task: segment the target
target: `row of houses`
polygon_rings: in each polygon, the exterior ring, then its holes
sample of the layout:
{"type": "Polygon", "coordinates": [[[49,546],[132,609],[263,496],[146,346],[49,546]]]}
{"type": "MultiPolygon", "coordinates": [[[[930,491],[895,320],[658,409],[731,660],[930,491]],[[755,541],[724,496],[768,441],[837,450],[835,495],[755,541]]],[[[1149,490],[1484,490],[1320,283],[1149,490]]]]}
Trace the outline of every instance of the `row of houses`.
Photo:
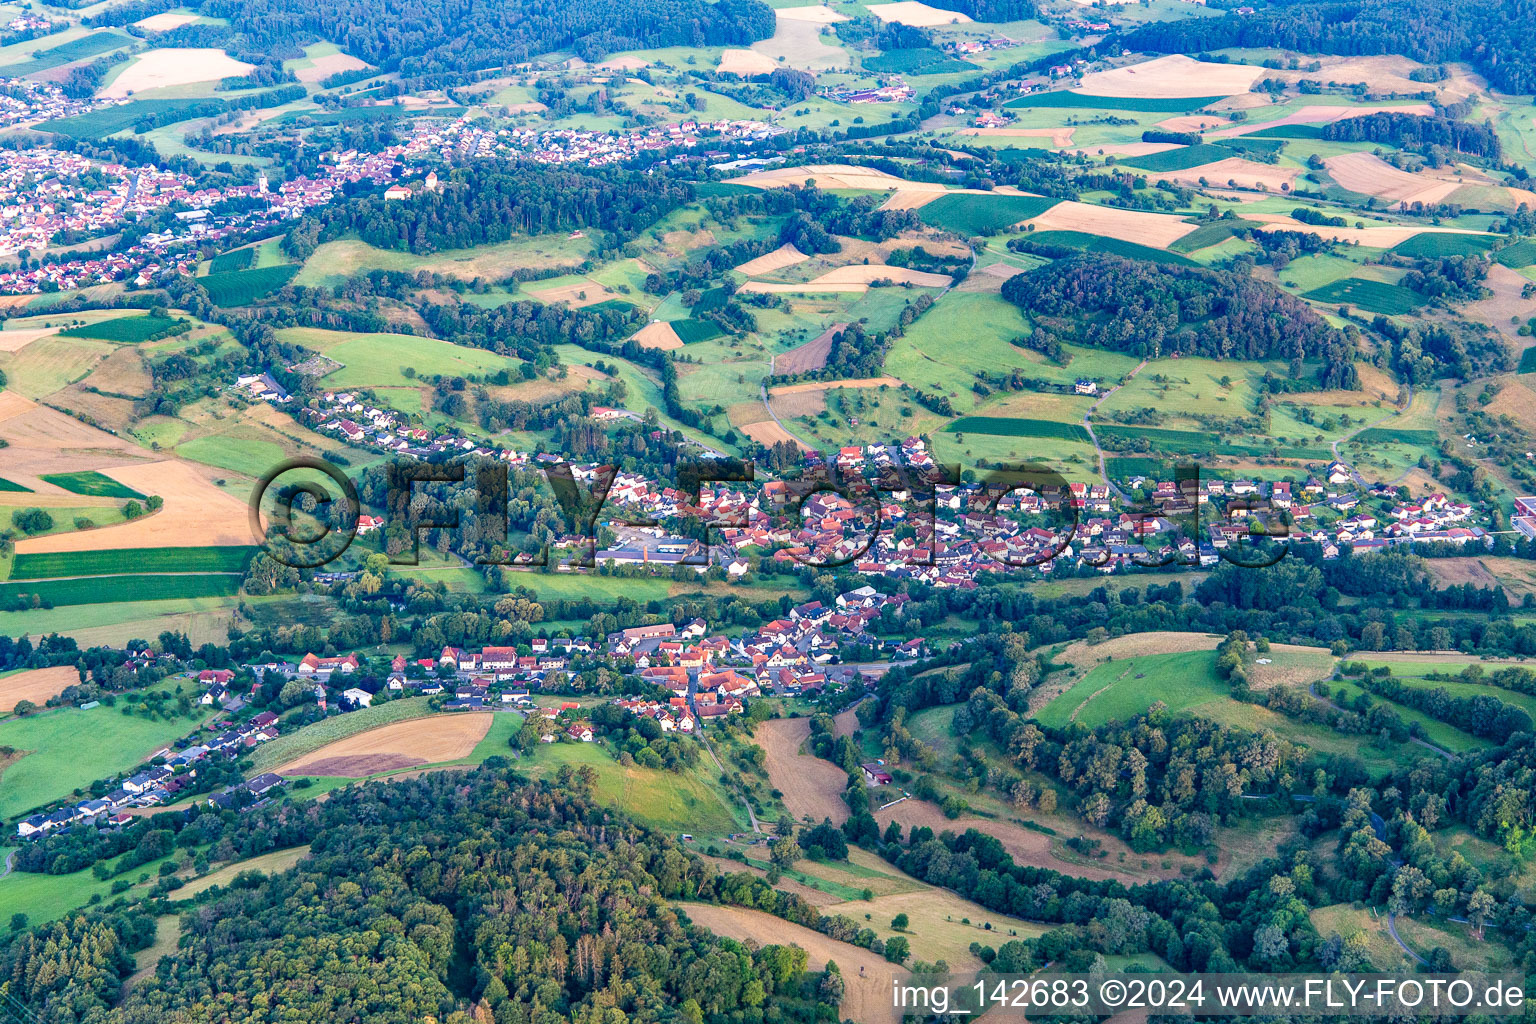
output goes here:
{"type": "Polygon", "coordinates": [[[228,727],[208,740],[174,751],[168,748],[156,752],[151,759],[164,762],[141,770],[121,780],[117,788],[100,797],[30,816],[17,824],[18,838],[30,840],[79,822],[119,826],[131,820],[128,809],[159,806],[170,801],[187,788],[197,776],[199,764],[213,757],[235,758],[253,747],[278,737],[277,715],[262,711],[244,723],[228,727]]]}

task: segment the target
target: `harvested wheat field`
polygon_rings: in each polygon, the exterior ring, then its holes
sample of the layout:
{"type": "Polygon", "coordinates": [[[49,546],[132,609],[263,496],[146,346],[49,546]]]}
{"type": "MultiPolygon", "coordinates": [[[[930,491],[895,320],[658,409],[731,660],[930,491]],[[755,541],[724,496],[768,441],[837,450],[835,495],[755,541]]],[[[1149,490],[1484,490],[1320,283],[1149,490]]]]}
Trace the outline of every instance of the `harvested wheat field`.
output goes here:
{"type": "MultiPolygon", "coordinates": [[[[1391,93],[1416,94],[1426,90],[1426,83],[1413,81],[1409,76],[1411,72],[1424,66],[1405,57],[1394,55],[1377,56],[1311,57],[1321,65],[1318,71],[1278,71],[1275,76],[1295,81],[1306,78],[1328,82],[1348,83],[1367,82],[1374,93],[1381,94],[1391,93]]],[[[1451,78],[1432,86],[1440,103],[1448,103],[1467,96],[1474,92],[1488,90],[1486,82],[1459,69],[1452,69],[1451,78]]]]}
{"type": "Polygon", "coordinates": [[[738,265],[734,270],[749,277],[764,274],[803,262],[809,258],[792,244],[786,244],[766,254],[738,265]]]}
{"type": "Polygon", "coordinates": [[[1362,104],[1345,106],[1307,105],[1287,116],[1276,119],[1248,121],[1211,132],[1208,136],[1209,140],[1239,136],[1274,127],[1298,124],[1321,124],[1381,112],[1390,112],[1419,115],[1430,115],[1434,109],[1427,104],[1377,105],[1362,104]]]}
{"type": "Polygon", "coordinates": [[[176,459],[135,466],[121,466],[101,470],[108,476],[145,495],[160,495],[165,503],[159,512],[117,525],[91,530],[18,540],[17,553],[109,550],[134,548],[232,546],[256,544],[262,538],[253,534],[248,506],[241,499],[217,487],[192,464],[176,459]]]}
{"type": "Polygon", "coordinates": [[[1172,54],[1137,64],[1086,74],[1075,92],[1096,96],[1140,98],[1171,98],[1231,95],[1248,92],[1252,84],[1267,73],[1262,67],[1239,64],[1223,64],[1202,62],[1181,54],[1172,54]]]}
{"type": "Polygon", "coordinates": [[[80,683],[79,673],[73,666],[57,666],[46,668],[26,670],[0,678],[0,711],[10,713],[19,701],[27,700],[40,707],[49,699],[59,694],[68,687],[80,683]]]}
{"type": "Polygon", "coordinates": [[[918,209],[940,198],[944,193],[929,191],[899,190],[892,193],[879,208],[883,210],[907,210],[918,209]]]}
{"type": "Polygon", "coordinates": [[[900,284],[911,284],[924,287],[942,287],[951,283],[951,278],[947,275],[879,264],[854,264],[835,268],[813,280],[813,284],[840,283],[851,283],[868,284],[876,281],[887,280],[900,284]]]}
{"type": "Polygon", "coordinates": [[[837,333],[849,325],[845,321],[833,324],[815,338],[773,358],[773,373],[778,374],[800,373],[820,369],[825,366],[833,339],[837,333]]]}
{"type": "Polygon", "coordinates": [[[11,391],[0,392],[0,440],[5,440],[4,459],[7,478],[42,495],[67,494],[57,486],[37,479],[43,474],[148,464],[152,456],[129,441],[83,423],[51,408],[39,405],[11,391]]]}
{"type": "Polygon", "coordinates": [[[338,740],[274,770],[282,776],[315,775],[357,778],[380,772],[466,758],[489,730],[495,713],[457,713],[440,714],[393,723],[338,740]]]}
{"type": "Polygon", "coordinates": [[[663,350],[670,350],[682,348],[684,344],[669,322],[657,321],[647,325],[634,335],[633,340],[642,347],[663,350]]]}
{"type": "MultiPolygon", "coordinates": [[[[780,891],[800,896],[813,906],[826,907],[843,902],[839,896],[813,887],[786,876],[781,876],[773,887],[780,891]]],[[[766,870],[751,865],[726,858],[700,854],[702,859],[713,866],[723,875],[746,873],[761,878],[766,878],[766,870]]]]}
{"type": "Polygon", "coordinates": [[[1152,178],[1172,180],[1188,184],[1200,184],[1202,179],[1209,184],[1253,189],[1261,188],[1276,192],[1292,187],[1300,172],[1299,168],[1279,166],[1233,157],[1179,171],[1149,174],[1152,178]]]}
{"type": "Polygon", "coordinates": [[[1259,229],[1269,231],[1289,231],[1315,234],[1321,238],[1371,247],[1390,248],[1418,234],[1428,231],[1450,231],[1455,233],[1456,229],[1423,227],[1406,225],[1370,224],[1364,228],[1321,226],[1306,224],[1284,215],[1256,213],[1243,215],[1248,219],[1261,222],[1259,229]]]}
{"type": "Polygon", "coordinates": [[[758,910],[698,903],[677,903],[678,909],[686,913],[694,923],[719,935],[756,945],[791,944],[807,950],[810,969],[821,970],[830,961],[837,962],[846,988],[837,1016],[864,1024],[897,1024],[900,1020],[891,995],[893,982],[908,977],[908,972],[866,949],[835,940],[809,928],[788,922],[758,910]]]}
{"type": "Polygon", "coordinates": [[[847,17],[834,11],[829,7],[817,4],[812,6],[779,8],[775,10],[776,18],[818,24],[830,24],[847,21],[847,17]]]}
{"type": "Polygon", "coordinates": [[[766,446],[787,442],[804,447],[803,443],[772,419],[742,425],[739,429],[751,439],[766,446]]]}
{"type": "Polygon", "coordinates": [[[1129,143],[1113,143],[1087,147],[1069,147],[1070,152],[1084,155],[1142,156],[1163,152],[1174,149],[1182,148],[1181,144],[1171,143],[1133,142],[1129,143]]]}
{"type": "Polygon", "coordinates": [[[865,5],[867,11],[886,23],[897,23],[917,27],[927,27],[972,22],[973,18],[961,13],[935,8],[915,0],[900,0],[900,2],[865,5]]]}
{"type": "Polygon", "coordinates": [[[869,287],[863,284],[830,282],[826,283],[811,282],[799,283],[779,283],[756,281],[749,281],[740,287],[739,291],[745,293],[784,294],[812,294],[845,293],[863,294],[869,287]]]}
{"type": "Polygon", "coordinates": [[[1051,837],[1007,822],[964,814],[954,819],[947,818],[934,804],[913,797],[873,812],[883,832],[891,821],[897,821],[908,834],[913,827],[929,827],[937,834],[946,831],[959,834],[971,829],[996,838],[1017,864],[1046,868],[1078,877],[1095,880],[1114,879],[1125,881],[1147,881],[1147,875],[1096,864],[1078,863],[1062,859],[1053,852],[1051,837]]]}
{"type": "MultiPolygon", "coordinates": [[[[869,901],[849,901],[830,910],[860,919],[867,913],[873,918],[870,925],[885,939],[896,933],[887,924],[898,914],[905,914],[910,922],[904,930],[909,938],[915,958],[931,962],[943,959],[955,970],[980,971],[985,964],[967,948],[973,941],[986,945],[1014,939],[1035,938],[1050,930],[1050,926],[999,913],[947,890],[923,886],[920,890],[880,895],[869,901]]],[[[896,870],[880,861],[878,870],[888,872],[896,870]]]]}
{"type": "Polygon", "coordinates": [[[1232,123],[1228,118],[1212,115],[1177,115],[1156,123],[1156,127],[1169,131],[1184,132],[1203,132],[1228,126],[1232,123]]]}
{"type": "Polygon", "coordinates": [[[1486,279],[1481,283],[1493,294],[1466,305],[1463,310],[1466,315],[1490,325],[1501,332],[1513,343],[1522,344],[1527,340],[1518,335],[1519,326],[1536,315],[1536,298],[1523,297],[1523,289],[1532,282],[1514,270],[1494,261],[1489,265],[1486,279]],[[1511,323],[1512,318],[1519,319],[1519,324],[1511,323]]]}
{"type": "Polygon", "coordinates": [[[1026,269],[999,262],[980,269],[976,273],[996,278],[1001,282],[1028,271],[1026,269]]]}
{"type": "Polygon", "coordinates": [[[764,188],[799,186],[810,180],[822,189],[906,190],[942,193],[950,190],[941,183],[913,182],[872,168],[846,164],[819,164],[767,169],[732,179],[729,183],[764,188]]]}
{"type": "Polygon", "coordinates": [[[1408,173],[1397,168],[1371,153],[1352,153],[1326,159],[1323,166],[1339,185],[1351,191],[1405,205],[1421,202],[1427,205],[1436,205],[1464,184],[1450,176],[1408,173]]]}
{"type": "Polygon", "coordinates": [[[1522,375],[1508,378],[1495,397],[1485,408],[1489,415],[1508,415],[1528,431],[1536,431],[1536,391],[1526,382],[1530,380],[1529,376],[1522,375]]]}
{"type": "Polygon", "coordinates": [[[841,797],[849,778],[840,768],[809,753],[799,753],[810,732],[810,718],[771,719],[758,725],[753,734],[753,741],[763,749],[766,756],[764,766],[772,786],[783,794],[782,800],[788,813],[797,819],[818,823],[829,817],[836,825],[846,821],[850,810],[841,797]]]}
{"type": "Polygon", "coordinates": [[[309,66],[295,70],[294,74],[302,83],[318,83],[335,74],[369,68],[369,64],[347,53],[339,52],[323,56],[311,58],[309,66]]]}
{"type": "Polygon", "coordinates": [[[781,419],[810,416],[817,416],[827,408],[826,397],[827,392],[822,389],[780,396],[769,401],[769,406],[772,412],[781,419]]]}
{"type": "Polygon", "coordinates": [[[1195,225],[1187,223],[1175,216],[1103,207],[1072,201],[1059,203],[1029,222],[1038,230],[1068,230],[1096,234],[1158,248],[1163,248],[1195,229],[1195,225]]]}
{"type": "Polygon", "coordinates": [[[771,389],[769,393],[770,399],[788,395],[845,388],[856,389],[878,388],[884,386],[899,387],[903,384],[899,379],[889,376],[862,378],[822,382],[809,382],[782,386],[771,389]]]}
{"type": "MultiPolygon", "coordinates": [[[[1069,664],[1085,672],[1106,661],[1149,655],[1215,650],[1224,638],[1215,634],[1162,631],[1128,634],[1093,646],[1082,640],[1072,643],[1054,658],[1056,662],[1069,664]]],[[[1252,680],[1255,688],[1314,681],[1328,675],[1335,660],[1327,649],[1280,643],[1271,643],[1270,665],[1253,665],[1252,680]]]]}
{"type": "Polygon", "coordinates": [[[1075,126],[1064,127],[1028,128],[992,128],[974,127],[962,129],[958,134],[962,136],[1016,138],[1039,138],[1048,139],[1053,148],[1065,148],[1071,145],[1075,126]]]}
{"type": "Polygon", "coordinates": [[[951,278],[945,275],[889,266],[882,264],[854,264],[835,268],[808,282],[798,283],[748,282],[741,287],[741,292],[787,293],[864,292],[875,281],[886,281],[923,287],[943,287],[951,283],[951,278]]]}
{"type": "Polygon", "coordinates": [[[600,69],[611,70],[632,71],[641,69],[649,66],[649,62],[636,56],[622,56],[604,60],[595,66],[600,69]]]}
{"type": "Polygon", "coordinates": [[[171,12],[165,12],[144,18],[134,22],[135,26],[150,32],[164,32],[196,22],[199,16],[195,14],[171,12]]]}
{"type": "Polygon", "coordinates": [[[1071,643],[1051,660],[1057,663],[1071,665],[1085,672],[1106,660],[1148,655],[1215,649],[1225,636],[1214,634],[1168,631],[1153,631],[1116,637],[1095,645],[1082,641],[1071,643]]]}
{"type": "Polygon", "coordinates": [[[720,73],[732,73],[745,77],[771,74],[778,66],[777,62],[765,55],[752,50],[740,49],[727,49],[722,53],[717,69],[720,73]]]}
{"type": "Polygon", "coordinates": [[[619,297],[617,293],[597,282],[589,280],[553,288],[541,289],[527,289],[529,295],[548,305],[563,303],[573,308],[579,308],[600,303],[610,299],[619,297]]]}
{"type": "Polygon", "coordinates": [[[9,353],[18,352],[34,341],[58,333],[61,327],[46,327],[40,328],[6,329],[0,331],[0,352],[9,353]]]}
{"type": "Polygon", "coordinates": [[[210,81],[246,75],[254,66],[231,57],[220,48],[156,48],[142,53],[97,95],[107,98],[123,98],[142,90],[210,81]]]}

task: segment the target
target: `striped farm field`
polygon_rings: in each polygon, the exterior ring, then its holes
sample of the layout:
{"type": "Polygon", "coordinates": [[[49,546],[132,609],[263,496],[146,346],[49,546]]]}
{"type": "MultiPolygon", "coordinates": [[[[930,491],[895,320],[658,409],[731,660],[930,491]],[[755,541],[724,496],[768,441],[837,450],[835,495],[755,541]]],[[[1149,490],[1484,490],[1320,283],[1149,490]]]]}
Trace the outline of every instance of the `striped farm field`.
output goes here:
{"type": "Polygon", "coordinates": [[[679,339],[686,345],[715,339],[721,337],[724,333],[718,325],[712,321],[691,318],[672,322],[670,326],[679,339]]]}
{"type": "Polygon", "coordinates": [[[1425,232],[1415,235],[1393,247],[1390,251],[1397,255],[1419,258],[1436,258],[1473,255],[1485,255],[1499,241],[1498,236],[1488,235],[1462,234],[1451,232],[1425,232]]]}
{"type": "Polygon", "coordinates": [[[1226,98],[1225,96],[1189,97],[1127,97],[1095,96],[1059,91],[1027,95],[1007,102],[1004,106],[1012,108],[1091,108],[1101,110],[1118,110],[1155,113],[1187,113],[1202,108],[1226,98]]]}
{"type": "Polygon", "coordinates": [[[1125,258],[1187,266],[1198,266],[1195,262],[1179,254],[1112,237],[1071,230],[1037,230],[1024,237],[1026,241],[1042,245],[1057,246],[1113,255],[1125,258]]]}
{"type": "Polygon", "coordinates": [[[1516,269],[1536,264],[1536,239],[1526,239],[1500,250],[1494,255],[1494,259],[1502,265],[1516,269]]]}
{"type": "Polygon", "coordinates": [[[78,471],[66,473],[42,474],[40,479],[73,493],[98,497],[133,499],[142,499],[144,495],[99,472],[93,471],[78,471]]]}
{"type": "Polygon", "coordinates": [[[251,546],[193,548],[149,548],[19,554],[14,561],[10,576],[11,580],[51,579],[63,577],[116,575],[128,566],[141,573],[242,573],[258,548],[251,546]]]}
{"type": "Polygon", "coordinates": [[[1012,417],[964,416],[952,421],[945,430],[954,433],[960,432],[1001,436],[1050,438],[1087,443],[1092,440],[1085,428],[1080,424],[1055,421],[1012,417]]]}
{"type": "Polygon", "coordinates": [[[1273,453],[1286,458],[1327,459],[1331,453],[1325,448],[1281,445],[1277,443],[1224,441],[1219,435],[1207,432],[1110,424],[1094,426],[1100,438],[1127,441],[1146,439],[1155,451],[1178,455],[1193,455],[1209,453],[1226,456],[1247,457],[1259,457],[1273,453]]]}
{"type": "Polygon", "coordinates": [[[1397,443],[1434,446],[1438,444],[1438,433],[1430,429],[1400,429],[1384,427],[1373,427],[1362,431],[1354,436],[1353,440],[1364,443],[1397,443]]]}
{"type": "Polygon", "coordinates": [[[175,333],[183,333],[191,329],[190,321],[144,315],[130,315],[73,327],[60,332],[64,336],[86,338],[131,344],[154,340],[175,333]]]}
{"type": "Polygon", "coordinates": [[[1352,305],[1366,311],[1388,315],[1402,315],[1410,313],[1425,301],[1422,296],[1408,288],[1378,281],[1355,278],[1345,278],[1304,293],[1302,297],[1315,301],[1330,304],[1352,305]]]}
{"type": "Polygon", "coordinates": [[[211,300],[222,307],[248,304],[286,285],[302,269],[297,265],[278,265],[217,274],[211,274],[196,280],[207,292],[211,300]]]}
{"type": "Polygon", "coordinates": [[[25,581],[0,584],[0,609],[11,610],[41,606],[63,606],[231,596],[239,591],[241,575],[229,574],[152,575],[128,575],[25,581]]]}
{"type": "Polygon", "coordinates": [[[1042,214],[1060,201],[1053,197],[1032,196],[948,194],[918,208],[918,215],[925,224],[967,236],[993,233],[1042,214]]]}

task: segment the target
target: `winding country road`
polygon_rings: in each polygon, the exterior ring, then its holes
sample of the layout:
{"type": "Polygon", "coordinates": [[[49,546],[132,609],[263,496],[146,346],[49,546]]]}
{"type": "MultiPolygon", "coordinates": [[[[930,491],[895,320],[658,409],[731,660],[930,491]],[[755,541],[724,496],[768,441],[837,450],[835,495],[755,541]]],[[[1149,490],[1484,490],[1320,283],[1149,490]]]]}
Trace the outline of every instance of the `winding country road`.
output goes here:
{"type": "MultiPolygon", "coordinates": [[[[1448,760],[1453,761],[1457,760],[1457,755],[1445,749],[1417,737],[1410,737],[1410,741],[1432,751],[1448,760]]],[[[1309,685],[1309,692],[1314,698],[1332,708],[1342,712],[1353,713],[1350,709],[1344,708],[1327,698],[1322,697],[1317,691],[1317,682],[1309,685]]]]}
{"type": "Polygon", "coordinates": [[[1395,927],[1395,914],[1388,912],[1387,917],[1387,924],[1388,932],[1404,952],[1420,964],[1427,966],[1428,961],[1407,945],[1400,937],[1395,927]]]}
{"type": "Polygon", "coordinates": [[[1104,401],[1133,378],[1148,364],[1145,359],[1128,373],[1120,383],[1104,391],[1084,415],[1082,423],[1097,454],[1100,475],[1107,487],[1121,500],[1126,500],[1126,496],[1110,479],[1107,474],[1105,454],[1092,427],[1091,416],[1104,401]]]}

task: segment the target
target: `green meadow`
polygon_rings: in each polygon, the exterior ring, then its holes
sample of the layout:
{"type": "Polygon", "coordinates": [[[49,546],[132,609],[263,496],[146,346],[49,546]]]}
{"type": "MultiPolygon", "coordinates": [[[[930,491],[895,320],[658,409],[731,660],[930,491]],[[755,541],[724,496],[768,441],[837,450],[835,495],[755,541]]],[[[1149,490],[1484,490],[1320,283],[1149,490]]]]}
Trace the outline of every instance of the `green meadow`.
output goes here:
{"type": "MultiPolygon", "coordinates": [[[[0,818],[11,818],[138,765],[155,750],[194,730],[198,719],[152,720],[102,705],[91,709],[63,708],[0,721],[0,744],[27,753],[4,770],[4,785],[0,787],[0,818]]],[[[120,708],[131,699],[131,695],[121,695],[118,701],[120,708]]]]}

